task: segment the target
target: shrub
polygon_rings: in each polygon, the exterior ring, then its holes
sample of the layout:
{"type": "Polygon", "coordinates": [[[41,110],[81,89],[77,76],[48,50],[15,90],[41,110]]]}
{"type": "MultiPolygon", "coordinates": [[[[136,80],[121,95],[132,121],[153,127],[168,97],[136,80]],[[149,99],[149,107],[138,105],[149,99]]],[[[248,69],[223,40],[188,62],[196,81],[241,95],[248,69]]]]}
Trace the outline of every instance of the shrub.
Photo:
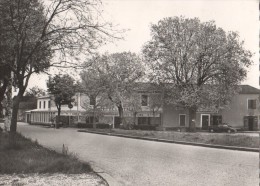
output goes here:
{"type": "Polygon", "coordinates": [[[106,123],[97,123],[96,127],[100,129],[109,129],[110,127],[110,125],[106,123]]]}
{"type": "Polygon", "coordinates": [[[135,125],[134,124],[133,129],[138,130],[156,130],[157,125],[135,125]]]}
{"type": "MultiPolygon", "coordinates": [[[[78,128],[93,128],[93,124],[88,124],[84,122],[79,122],[77,125],[78,128]]],[[[106,123],[96,123],[96,128],[101,129],[109,129],[110,125],[106,123]]]]}

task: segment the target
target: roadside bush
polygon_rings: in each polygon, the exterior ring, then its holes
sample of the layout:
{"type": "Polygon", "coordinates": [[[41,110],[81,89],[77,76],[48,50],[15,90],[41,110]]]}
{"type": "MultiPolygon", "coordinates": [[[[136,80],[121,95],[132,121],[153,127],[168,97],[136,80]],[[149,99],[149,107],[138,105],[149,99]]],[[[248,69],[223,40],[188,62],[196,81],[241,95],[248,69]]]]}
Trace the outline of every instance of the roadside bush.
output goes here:
{"type": "Polygon", "coordinates": [[[106,123],[97,123],[97,128],[102,129],[109,129],[110,127],[110,125],[106,123]]]}
{"type": "Polygon", "coordinates": [[[235,130],[243,132],[244,131],[248,131],[248,129],[246,128],[238,128],[235,130]]]}
{"type": "MultiPolygon", "coordinates": [[[[84,122],[79,122],[77,125],[78,128],[93,128],[93,124],[88,124],[84,122]]],[[[96,123],[96,128],[101,129],[109,129],[110,125],[106,123],[96,123]]]]}
{"type": "Polygon", "coordinates": [[[133,129],[138,130],[156,130],[157,125],[135,125],[134,124],[133,129]]]}

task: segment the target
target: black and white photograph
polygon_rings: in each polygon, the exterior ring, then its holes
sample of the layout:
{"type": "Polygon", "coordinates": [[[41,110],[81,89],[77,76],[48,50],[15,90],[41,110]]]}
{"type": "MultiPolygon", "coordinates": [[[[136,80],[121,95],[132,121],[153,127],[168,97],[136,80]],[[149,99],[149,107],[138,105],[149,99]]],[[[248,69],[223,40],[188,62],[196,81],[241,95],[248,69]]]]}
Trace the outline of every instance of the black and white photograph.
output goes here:
{"type": "Polygon", "coordinates": [[[260,186],[260,152],[260,65],[259,61],[260,11],[260,0],[0,0],[0,185],[13,186],[191,186],[260,186]]]}

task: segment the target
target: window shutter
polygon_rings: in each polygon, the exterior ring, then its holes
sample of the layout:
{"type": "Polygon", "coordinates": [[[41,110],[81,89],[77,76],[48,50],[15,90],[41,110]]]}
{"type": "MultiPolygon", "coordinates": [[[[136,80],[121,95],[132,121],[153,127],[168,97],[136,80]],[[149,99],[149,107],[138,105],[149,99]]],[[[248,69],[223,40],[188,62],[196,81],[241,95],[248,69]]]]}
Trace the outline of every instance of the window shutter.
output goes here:
{"type": "Polygon", "coordinates": [[[252,100],[252,109],[256,109],[256,100],[252,100]]]}

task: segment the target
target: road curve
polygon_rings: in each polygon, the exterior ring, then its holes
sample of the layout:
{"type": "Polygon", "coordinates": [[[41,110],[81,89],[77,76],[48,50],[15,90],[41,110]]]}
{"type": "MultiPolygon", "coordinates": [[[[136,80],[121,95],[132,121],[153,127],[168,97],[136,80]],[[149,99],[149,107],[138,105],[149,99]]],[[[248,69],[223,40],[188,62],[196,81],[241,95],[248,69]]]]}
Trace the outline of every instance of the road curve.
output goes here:
{"type": "Polygon", "coordinates": [[[76,154],[81,160],[90,162],[95,167],[109,175],[113,178],[113,182],[110,186],[117,185],[156,186],[160,185],[169,186],[184,186],[188,185],[199,186],[251,186],[258,185],[258,160],[259,156],[258,153],[218,149],[185,145],[164,143],[159,143],[151,141],[147,141],[94,134],[76,132],[76,129],[59,129],[47,128],[19,123],[18,127],[18,131],[24,135],[38,141],[41,144],[46,147],[61,151],[63,143],[67,146],[70,152],[76,154]]]}

